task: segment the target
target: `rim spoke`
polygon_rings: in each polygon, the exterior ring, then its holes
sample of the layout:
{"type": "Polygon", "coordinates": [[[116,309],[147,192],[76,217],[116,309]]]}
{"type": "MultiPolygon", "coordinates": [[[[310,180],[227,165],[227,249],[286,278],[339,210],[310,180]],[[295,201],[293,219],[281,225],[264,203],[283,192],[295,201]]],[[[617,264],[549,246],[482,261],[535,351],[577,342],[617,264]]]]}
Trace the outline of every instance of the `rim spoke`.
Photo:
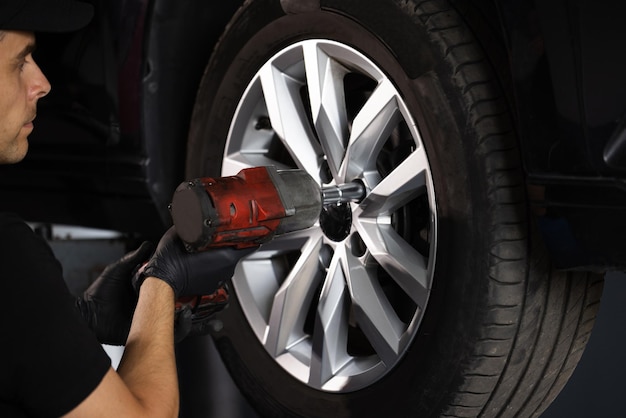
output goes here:
{"type": "Polygon", "coordinates": [[[375,221],[367,220],[360,220],[359,225],[359,231],[371,254],[380,265],[422,310],[425,306],[427,301],[429,290],[427,263],[424,257],[399,236],[389,224],[380,224],[375,221]]]}
{"type": "Polygon", "coordinates": [[[303,47],[307,82],[313,122],[332,174],[336,177],[342,160],[344,156],[348,135],[348,126],[343,85],[343,78],[348,70],[330,57],[315,43],[309,43],[303,47]]]}
{"type": "Polygon", "coordinates": [[[421,148],[412,153],[397,167],[386,177],[376,185],[368,195],[359,205],[358,209],[359,213],[359,217],[369,217],[373,218],[382,215],[388,215],[403,206],[411,200],[420,195],[426,192],[426,178],[428,167],[427,160],[421,148]]]}
{"type": "Polygon", "coordinates": [[[288,169],[289,167],[268,157],[262,153],[248,153],[244,154],[240,153],[234,153],[223,159],[222,171],[226,176],[226,173],[233,175],[246,168],[264,166],[275,166],[279,169],[288,169]]]}
{"type": "Polygon", "coordinates": [[[306,242],[302,249],[302,254],[278,291],[274,298],[268,323],[267,336],[265,345],[269,353],[276,357],[283,353],[292,345],[305,338],[303,327],[307,312],[307,308],[310,304],[316,288],[322,278],[320,272],[318,255],[322,243],[320,239],[311,239],[306,242]]]}
{"type": "Polygon", "coordinates": [[[340,179],[347,180],[359,177],[363,172],[376,171],[376,158],[387,139],[400,120],[400,114],[397,103],[397,94],[391,82],[385,79],[377,87],[354,119],[345,159],[340,170],[340,179]]]}
{"type": "Polygon", "coordinates": [[[321,292],[313,337],[313,355],[311,359],[311,371],[309,381],[320,388],[342,367],[352,358],[347,354],[348,316],[348,310],[345,302],[346,294],[345,276],[336,253],[328,270],[327,280],[321,292]]]}
{"type": "Polygon", "coordinates": [[[425,178],[427,169],[425,155],[419,150],[414,152],[388,176],[380,182],[354,211],[354,224],[367,247],[374,258],[419,307],[423,309],[426,304],[430,287],[428,281],[428,269],[426,259],[408,243],[393,229],[389,215],[416,197],[426,192],[425,178]]]}
{"type": "Polygon", "coordinates": [[[401,351],[400,342],[405,326],[397,316],[385,295],[373,271],[369,269],[356,257],[348,255],[346,261],[349,273],[348,278],[348,284],[353,304],[354,314],[361,329],[374,349],[385,364],[391,365],[401,351]]]}
{"type": "Polygon", "coordinates": [[[304,169],[315,178],[319,178],[320,168],[320,163],[323,159],[321,150],[311,129],[300,93],[303,83],[278,69],[270,63],[264,66],[260,72],[260,77],[270,120],[273,129],[299,167],[304,169]]]}

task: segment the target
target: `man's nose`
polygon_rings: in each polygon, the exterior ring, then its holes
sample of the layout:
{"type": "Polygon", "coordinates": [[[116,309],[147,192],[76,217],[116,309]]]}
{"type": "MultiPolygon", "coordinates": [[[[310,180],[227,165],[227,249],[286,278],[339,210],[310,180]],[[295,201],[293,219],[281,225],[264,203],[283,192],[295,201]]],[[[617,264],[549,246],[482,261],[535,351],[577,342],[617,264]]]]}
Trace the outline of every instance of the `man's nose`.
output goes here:
{"type": "Polygon", "coordinates": [[[33,72],[31,81],[30,86],[29,93],[32,99],[37,100],[47,95],[51,91],[51,86],[48,80],[43,73],[37,64],[33,62],[33,72]]]}

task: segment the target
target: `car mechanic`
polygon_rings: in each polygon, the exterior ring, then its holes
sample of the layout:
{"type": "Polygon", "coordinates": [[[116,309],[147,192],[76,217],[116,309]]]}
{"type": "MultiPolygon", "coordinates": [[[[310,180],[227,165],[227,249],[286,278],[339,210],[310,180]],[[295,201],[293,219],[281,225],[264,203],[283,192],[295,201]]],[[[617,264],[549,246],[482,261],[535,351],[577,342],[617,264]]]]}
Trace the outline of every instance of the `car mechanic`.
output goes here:
{"type": "MultiPolygon", "coordinates": [[[[0,417],[22,416],[107,417],[113,416],[152,417],[174,417],[178,415],[179,399],[174,347],[174,301],[189,290],[210,294],[224,277],[206,279],[204,266],[220,257],[220,251],[209,251],[191,255],[186,252],[174,230],[170,229],[162,238],[151,257],[152,246],[147,242],[106,268],[78,300],[71,295],[64,282],[61,267],[47,243],[16,215],[0,213],[0,263],[4,270],[0,283],[2,296],[0,329],[5,337],[0,348],[0,357],[3,363],[0,375],[0,417]],[[118,370],[113,369],[101,343],[126,345],[118,370]],[[132,274],[148,259],[141,276],[132,274]]],[[[22,160],[28,152],[28,136],[33,130],[38,100],[50,93],[51,86],[32,57],[36,32],[70,32],[85,26],[93,16],[91,5],[70,0],[4,0],[0,5],[0,164],[14,164],[22,160]]],[[[238,260],[237,256],[232,259],[232,270],[238,260]]],[[[236,255],[247,253],[233,250],[236,255]]]]}

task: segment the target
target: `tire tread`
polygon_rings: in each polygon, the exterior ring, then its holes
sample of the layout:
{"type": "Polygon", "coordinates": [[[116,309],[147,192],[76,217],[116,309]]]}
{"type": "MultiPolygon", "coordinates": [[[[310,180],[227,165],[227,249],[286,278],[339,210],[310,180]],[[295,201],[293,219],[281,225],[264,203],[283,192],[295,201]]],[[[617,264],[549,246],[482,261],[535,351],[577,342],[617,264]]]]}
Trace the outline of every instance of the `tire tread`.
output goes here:
{"type": "Polygon", "coordinates": [[[445,0],[430,0],[416,5],[414,11],[438,45],[450,67],[453,81],[461,93],[468,118],[467,128],[474,131],[489,183],[487,197],[495,214],[490,229],[493,238],[490,256],[489,292],[495,302],[486,306],[483,315],[482,331],[467,362],[463,380],[441,417],[539,416],[562,389],[579,361],[589,337],[598,310],[602,279],[599,275],[577,272],[565,273],[553,271],[547,278],[544,273],[551,270],[538,238],[528,232],[533,227],[528,217],[521,163],[509,109],[494,72],[479,45],[461,19],[445,0]],[[537,368],[536,363],[547,355],[547,359],[537,368]],[[534,259],[542,260],[541,265],[531,264],[534,259]],[[541,311],[540,317],[535,317],[537,309],[541,311]],[[583,294],[584,301],[575,296],[583,294]]]}

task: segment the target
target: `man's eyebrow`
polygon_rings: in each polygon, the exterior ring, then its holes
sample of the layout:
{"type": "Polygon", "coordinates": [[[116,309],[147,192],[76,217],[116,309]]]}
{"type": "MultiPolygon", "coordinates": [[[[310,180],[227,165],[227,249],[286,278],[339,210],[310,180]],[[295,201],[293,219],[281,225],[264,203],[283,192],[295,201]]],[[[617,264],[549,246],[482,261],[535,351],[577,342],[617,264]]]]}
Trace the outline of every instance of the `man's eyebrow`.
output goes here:
{"type": "Polygon", "coordinates": [[[16,56],[15,59],[16,61],[20,61],[22,60],[35,51],[36,47],[35,43],[30,43],[24,47],[16,56]]]}

